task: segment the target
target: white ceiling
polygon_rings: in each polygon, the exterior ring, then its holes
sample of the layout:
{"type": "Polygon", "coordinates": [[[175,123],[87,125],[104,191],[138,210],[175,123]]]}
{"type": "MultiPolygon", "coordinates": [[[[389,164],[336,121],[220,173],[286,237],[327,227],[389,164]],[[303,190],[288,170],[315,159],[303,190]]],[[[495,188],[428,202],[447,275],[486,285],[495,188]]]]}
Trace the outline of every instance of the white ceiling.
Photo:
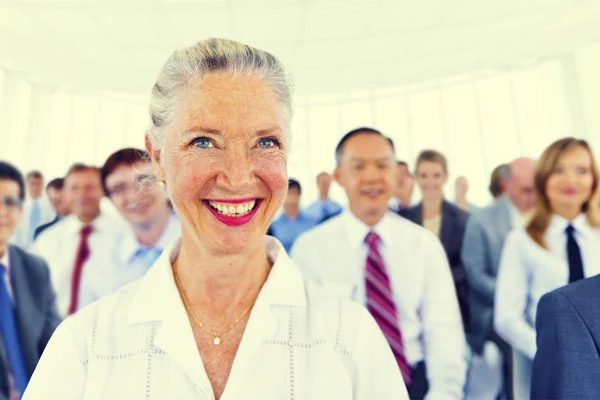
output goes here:
{"type": "Polygon", "coordinates": [[[158,70],[173,50],[208,37],[225,37],[235,39],[270,51],[280,58],[295,77],[297,92],[307,94],[379,87],[482,69],[505,68],[521,60],[551,57],[570,51],[588,41],[600,39],[600,0],[307,0],[0,0],[0,67],[34,82],[67,90],[103,90],[148,93],[158,70]]]}

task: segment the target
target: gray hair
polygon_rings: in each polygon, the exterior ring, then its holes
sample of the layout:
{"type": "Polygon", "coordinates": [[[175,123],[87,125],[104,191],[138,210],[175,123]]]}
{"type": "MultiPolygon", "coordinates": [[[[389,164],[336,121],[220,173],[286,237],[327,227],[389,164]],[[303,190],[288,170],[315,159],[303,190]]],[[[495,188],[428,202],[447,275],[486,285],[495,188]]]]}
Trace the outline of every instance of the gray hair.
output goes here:
{"type": "Polygon", "coordinates": [[[162,147],[164,140],[164,129],[175,117],[175,113],[179,92],[192,78],[203,77],[211,73],[224,71],[236,74],[257,75],[263,79],[274,91],[283,107],[283,115],[287,130],[286,141],[291,141],[290,127],[292,114],[292,83],[281,62],[272,54],[232,40],[210,38],[192,46],[175,51],[163,66],[152,89],[150,107],[149,111],[151,119],[147,134],[152,142],[158,147],[162,147]]]}

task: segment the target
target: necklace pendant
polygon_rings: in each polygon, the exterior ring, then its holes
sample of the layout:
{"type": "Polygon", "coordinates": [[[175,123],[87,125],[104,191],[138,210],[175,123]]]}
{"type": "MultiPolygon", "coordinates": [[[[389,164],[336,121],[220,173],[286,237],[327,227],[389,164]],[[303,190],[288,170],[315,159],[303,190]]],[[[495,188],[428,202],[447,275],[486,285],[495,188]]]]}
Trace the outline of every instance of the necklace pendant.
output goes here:
{"type": "Polygon", "coordinates": [[[218,337],[215,337],[213,341],[214,345],[219,345],[221,341],[222,340],[218,337]]]}

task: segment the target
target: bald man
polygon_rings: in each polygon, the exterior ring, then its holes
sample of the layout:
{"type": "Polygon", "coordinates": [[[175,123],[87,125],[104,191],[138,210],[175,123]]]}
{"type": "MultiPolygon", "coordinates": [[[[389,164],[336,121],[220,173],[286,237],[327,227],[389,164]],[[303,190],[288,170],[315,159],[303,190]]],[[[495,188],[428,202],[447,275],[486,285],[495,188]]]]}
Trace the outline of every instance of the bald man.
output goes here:
{"type": "MultiPolygon", "coordinates": [[[[534,179],[535,162],[527,158],[518,158],[509,165],[505,194],[489,206],[473,213],[467,224],[461,254],[466,276],[470,287],[471,321],[471,331],[468,336],[469,345],[476,356],[496,359],[497,373],[488,375],[488,379],[483,379],[473,376],[484,368],[473,368],[469,381],[475,384],[480,383],[485,390],[499,390],[504,386],[504,396],[508,399],[512,399],[511,366],[510,347],[499,338],[492,328],[495,287],[500,257],[506,236],[514,228],[524,224],[535,204],[534,179]]],[[[470,393],[471,398],[496,398],[500,393],[483,393],[470,393]]],[[[489,366],[490,362],[483,362],[489,366]]]]}

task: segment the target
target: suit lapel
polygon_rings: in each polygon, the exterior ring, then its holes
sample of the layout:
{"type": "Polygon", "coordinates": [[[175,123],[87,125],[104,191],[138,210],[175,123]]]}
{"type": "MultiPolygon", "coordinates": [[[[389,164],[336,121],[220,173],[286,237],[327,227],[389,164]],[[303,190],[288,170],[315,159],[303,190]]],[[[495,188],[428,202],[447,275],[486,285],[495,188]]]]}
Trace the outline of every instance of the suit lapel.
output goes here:
{"type": "MultiPolygon", "coordinates": [[[[444,200],[442,207],[441,221],[440,232],[440,240],[445,248],[451,244],[454,233],[452,228],[455,225],[454,220],[454,216],[448,202],[444,200]]],[[[445,250],[448,252],[448,249],[445,250]]]]}
{"type": "Polygon", "coordinates": [[[15,248],[9,246],[10,260],[11,282],[15,307],[15,316],[20,338],[20,342],[26,367],[29,373],[33,373],[36,364],[39,357],[38,342],[43,329],[44,317],[40,309],[36,306],[35,301],[38,297],[34,290],[37,282],[32,282],[26,271],[27,269],[22,258],[15,248]]]}
{"type": "Polygon", "coordinates": [[[415,222],[416,224],[423,226],[422,206],[422,203],[419,203],[415,208],[415,216],[414,214],[415,222]]]}
{"type": "Polygon", "coordinates": [[[502,198],[499,202],[497,222],[502,229],[505,234],[509,233],[513,229],[512,218],[509,208],[508,200],[506,198],[502,198]]]}

